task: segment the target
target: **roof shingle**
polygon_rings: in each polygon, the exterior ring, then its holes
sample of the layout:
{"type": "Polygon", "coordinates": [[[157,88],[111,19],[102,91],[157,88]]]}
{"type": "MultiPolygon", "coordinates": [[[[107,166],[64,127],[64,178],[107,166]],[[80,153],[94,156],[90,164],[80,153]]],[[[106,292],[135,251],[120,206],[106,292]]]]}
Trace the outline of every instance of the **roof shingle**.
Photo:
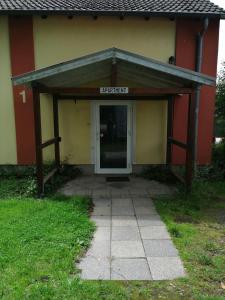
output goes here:
{"type": "Polygon", "coordinates": [[[192,15],[217,17],[221,18],[225,18],[225,10],[219,7],[208,0],[0,0],[0,13],[29,13],[44,14],[42,13],[51,14],[91,14],[134,15],[168,15],[173,16],[182,15],[188,16],[192,15]]]}

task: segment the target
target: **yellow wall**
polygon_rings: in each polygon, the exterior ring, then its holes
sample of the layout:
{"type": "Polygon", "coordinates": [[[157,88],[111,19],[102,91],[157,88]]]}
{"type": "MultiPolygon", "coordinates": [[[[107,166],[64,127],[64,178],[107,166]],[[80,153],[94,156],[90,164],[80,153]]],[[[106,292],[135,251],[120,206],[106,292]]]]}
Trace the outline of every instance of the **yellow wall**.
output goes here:
{"type": "Polygon", "coordinates": [[[9,48],[8,25],[7,17],[3,16],[0,16],[0,142],[0,164],[17,164],[16,141],[14,111],[13,98],[11,84],[11,70],[9,48]]]}
{"type": "Polygon", "coordinates": [[[67,162],[78,164],[84,164],[91,163],[91,122],[90,124],[91,116],[91,106],[89,101],[79,101],[75,102],[70,100],[62,100],[66,102],[61,102],[59,106],[60,116],[59,120],[60,130],[60,136],[62,137],[61,150],[62,158],[67,162]]]}
{"type": "Polygon", "coordinates": [[[175,53],[175,22],[165,19],[153,18],[147,21],[143,18],[126,18],[122,21],[115,17],[100,17],[96,20],[90,17],[76,17],[70,20],[64,16],[51,16],[46,19],[41,19],[41,17],[34,17],[35,63],[36,61],[36,68],[44,67],[53,64],[78,57],[101,50],[112,47],[116,47],[147,56],[167,62],[169,57],[175,53]]]}
{"type": "Polygon", "coordinates": [[[166,101],[138,101],[136,104],[136,163],[141,164],[156,164],[165,163],[166,155],[166,147],[167,121],[167,105],[166,101]]]}
{"type": "MultiPolygon", "coordinates": [[[[53,105],[52,96],[50,95],[41,95],[41,113],[42,133],[42,140],[45,141],[54,137],[53,124],[53,105]]],[[[54,156],[54,149],[53,145],[48,147],[44,148],[43,154],[43,158],[45,162],[49,162],[53,160],[54,156]]]]}
{"type": "MultiPolygon", "coordinates": [[[[169,57],[175,53],[175,22],[165,19],[154,18],[147,21],[143,18],[126,18],[122,21],[115,17],[100,17],[96,20],[90,17],[76,17],[71,20],[63,16],[51,16],[46,19],[42,19],[39,17],[34,17],[35,62],[37,69],[78,57],[112,47],[116,47],[167,62],[169,57]]],[[[83,164],[87,164],[91,163],[91,157],[90,102],[75,103],[66,101],[60,104],[60,133],[63,139],[61,145],[63,154],[61,159],[66,159],[69,163],[83,164]]],[[[137,106],[137,128],[136,163],[163,163],[165,158],[165,138],[166,104],[162,102],[140,102],[137,106]]],[[[43,98],[42,104],[43,118],[43,136],[48,137],[52,132],[51,107],[49,99],[43,98]]],[[[51,159],[52,150],[50,148],[45,155],[45,159],[51,159]]]]}

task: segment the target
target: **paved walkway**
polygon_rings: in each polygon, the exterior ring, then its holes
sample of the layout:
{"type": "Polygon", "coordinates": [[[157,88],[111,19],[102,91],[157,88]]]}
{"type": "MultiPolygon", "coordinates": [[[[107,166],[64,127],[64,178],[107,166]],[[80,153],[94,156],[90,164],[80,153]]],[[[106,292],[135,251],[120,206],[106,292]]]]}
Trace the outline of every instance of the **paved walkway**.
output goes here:
{"type": "Polygon", "coordinates": [[[83,279],[122,280],[161,280],[172,279],[184,276],[185,272],[177,251],[172,242],[169,234],[164,224],[156,211],[150,195],[171,192],[171,189],[164,185],[154,182],[147,181],[139,178],[131,177],[130,182],[106,183],[103,176],[94,176],[90,177],[82,177],[67,184],[62,191],[66,194],[86,194],[92,197],[94,204],[94,210],[91,218],[96,223],[97,227],[91,246],[84,257],[80,262],[78,266],[81,271],[81,276],[83,279]]]}

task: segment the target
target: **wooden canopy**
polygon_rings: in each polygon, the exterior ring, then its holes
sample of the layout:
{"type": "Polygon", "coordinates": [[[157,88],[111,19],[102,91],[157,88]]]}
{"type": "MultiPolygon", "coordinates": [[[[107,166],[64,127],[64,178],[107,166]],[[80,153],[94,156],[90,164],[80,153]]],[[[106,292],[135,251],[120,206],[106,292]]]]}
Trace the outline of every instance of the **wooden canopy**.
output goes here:
{"type": "Polygon", "coordinates": [[[185,179],[186,185],[189,189],[192,181],[195,158],[194,156],[195,142],[195,131],[197,111],[196,110],[196,99],[195,94],[201,85],[209,85],[214,86],[216,82],[215,78],[169,64],[164,63],[126,51],[114,48],[105,50],[58,64],[11,78],[14,85],[25,85],[33,89],[34,101],[33,100],[35,127],[38,195],[41,196],[44,192],[44,184],[56,171],[60,169],[60,149],[59,144],[61,140],[59,135],[58,114],[58,101],[63,99],[90,100],[104,99],[137,100],[145,99],[148,100],[168,100],[167,148],[167,164],[171,165],[172,147],[173,144],[186,150],[186,174],[185,179]],[[189,100],[188,123],[187,142],[176,141],[173,137],[173,107],[174,97],[179,94],[189,94],[189,100]],[[47,141],[42,141],[41,130],[40,101],[40,93],[48,93],[53,95],[54,134],[54,138],[47,141]],[[42,152],[44,147],[55,144],[55,157],[56,167],[50,174],[45,177],[43,175],[43,157],[42,152]],[[101,87],[99,86],[92,88],[87,87],[90,83],[108,79],[108,87],[101,87]],[[118,87],[118,83],[124,80],[130,82],[133,86],[125,87],[118,87]]]}
{"type": "Polygon", "coordinates": [[[116,65],[117,73],[117,79],[124,79],[129,80],[144,87],[166,88],[167,87],[192,87],[197,84],[215,85],[215,78],[210,77],[193,71],[168,64],[149,58],[126,51],[115,48],[111,48],[102,51],[78,58],[65,62],[14,77],[12,82],[16,85],[21,84],[30,85],[34,82],[47,87],[57,87],[59,88],[78,87],[107,78],[110,78],[112,69],[112,65],[116,65]]]}

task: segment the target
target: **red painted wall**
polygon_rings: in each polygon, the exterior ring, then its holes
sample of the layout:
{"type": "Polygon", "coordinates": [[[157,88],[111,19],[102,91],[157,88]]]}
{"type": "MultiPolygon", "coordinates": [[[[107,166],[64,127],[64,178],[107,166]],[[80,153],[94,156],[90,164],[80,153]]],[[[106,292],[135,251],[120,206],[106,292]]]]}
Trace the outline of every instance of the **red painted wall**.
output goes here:
{"type": "MultiPolygon", "coordinates": [[[[200,101],[199,121],[198,140],[198,154],[197,158],[199,164],[209,164],[211,160],[212,143],[214,123],[214,117],[215,95],[216,89],[213,87],[202,87],[200,101]]],[[[183,19],[178,19],[176,26],[176,64],[179,66],[194,70],[195,69],[196,51],[196,35],[202,28],[202,21],[183,19]]],[[[215,77],[217,72],[217,57],[218,49],[219,27],[219,20],[210,20],[208,30],[204,37],[202,73],[213,76],[215,77]]],[[[186,141],[187,123],[187,96],[176,97],[174,108],[174,116],[173,137],[181,141],[186,141]]],[[[173,164],[183,164],[185,161],[185,151],[175,146],[173,148],[173,164]]]]}
{"type": "MultiPolygon", "coordinates": [[[[13,89],[16,132],[17,150],[17,163],[21,165],[32,164],[35,162],[35,143],[34,130],[33,107],[33,97],[31,91],[22,86],[14,86],[13,89]],[[26,102],[23,103],[20,93],[24,90],[26,90],[26,102]]],[[[33,26],[32,17],[29,16],[17,17],[10,16],[9,19],[10,52],[11,58],[11,71],[13,76],[34,70],[35,66],[34,59],[33,30],[33,26]]]]}

